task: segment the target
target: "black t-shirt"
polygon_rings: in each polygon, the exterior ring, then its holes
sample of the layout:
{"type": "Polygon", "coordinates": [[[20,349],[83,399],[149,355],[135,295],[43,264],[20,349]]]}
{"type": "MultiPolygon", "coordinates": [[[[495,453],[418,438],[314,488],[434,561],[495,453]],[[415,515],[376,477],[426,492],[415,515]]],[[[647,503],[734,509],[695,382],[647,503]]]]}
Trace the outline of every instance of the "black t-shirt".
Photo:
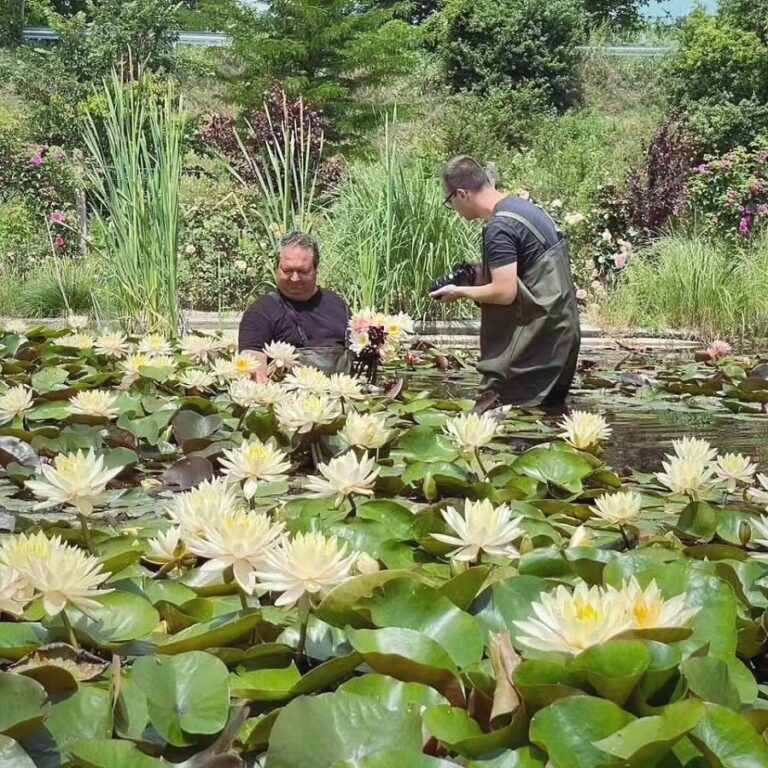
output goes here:
{"type": "Polygon", "coordinates": [[[532,223],[547,240],[547,247],[543,246],[525,225],[513,219],[505,217],[493,216],[484,227],[483,236],[485,262],[490,269],[518,263],[518,275],[523,275],[528,267],[542,256],[547,250],[558,242],[559,236],[549,216],[540,208],[531,202],[516,196],[510,195],[500,200],[493,212],[508,211],[522,216],[532,223]]]}
{"type": "Polygon", "coordinates": [[[297,347],[312,346],[329,346],[344,345],[350,311],[339,295],[330,290],[320,289],[307,301],[294,301],[277,292],[273,292],[262,297],[247,309],[242,318],[239,328],[239,349],[261,351],[265,345],[273,341],[287,342],[297,347]]]}

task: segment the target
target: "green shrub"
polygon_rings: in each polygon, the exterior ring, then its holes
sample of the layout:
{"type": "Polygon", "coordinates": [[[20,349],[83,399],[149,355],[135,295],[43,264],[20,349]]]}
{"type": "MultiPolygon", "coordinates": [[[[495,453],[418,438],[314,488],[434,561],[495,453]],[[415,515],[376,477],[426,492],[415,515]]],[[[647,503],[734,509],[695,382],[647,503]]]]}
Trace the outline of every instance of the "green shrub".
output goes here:
{"type": "Polygon", "coordinates": [[[589,26],[594,28],[606,24],[622,29],[632,28],[638,26],[641,20],[641,9],[649,4],[650,0],[584,0],[584,6],[589,26]]]}
{"type": "Polygon", "coordinates": [[[689,130],[696,136],[702,154],[722,154],[735,147],[748,145],[757,138],[768,136],[768,104],[761,103],[754,99],[735,103],[716,101],[707,99],[690,107],[684,118],[689,130]]]}
{"type": "Polygon", "coordinates": [[[26,200],[19,197],[14,197],[0,203],[0,281],[6,281],[10,274],[22,275],[48,255],[50,247],[47,241],[47,236],[38,216],[26,200]]]}
{"type": "Polygon", "coordinates": [[[723,20],[710,17],[703,11],[699,10],[691,14],[686,21],[682,31],[679,49],[669,64],[670,79],[669,84],[671,99],[679,106],[685,108],[702,101],[710,103],[722,102],[733,103],[755,100],[759,103],[768,102],[768,51],[756,34],[733,26],[723,20]]]}
{"type": "Polygon", "coordinates": [[[21,38],[22,24],[22,14],[23,0],[4,0],[2,7],[0,7],[0,44],[7,44],[19,42],[21,38]]]}
{"type": "Polygon", "coordinates": [[[719,0],[718,7],[718,15],[725,21],[735,27],[754,33],[764,41],[768,38],[768,0],[719,0]]]}
{"type": "Polygon", "coordinates": [[[541,92],[547,103],[562,110],[578,102],[580,90],[578,71],[579,54],[575,48],[583,39],[584,18],[581,5],[574,0],[448,0],[444,13],[443,38],[439,47],[449,83],[454,92],[473,90],[485,95],[493,88],[516,89],[524,86],[541,92]]]}

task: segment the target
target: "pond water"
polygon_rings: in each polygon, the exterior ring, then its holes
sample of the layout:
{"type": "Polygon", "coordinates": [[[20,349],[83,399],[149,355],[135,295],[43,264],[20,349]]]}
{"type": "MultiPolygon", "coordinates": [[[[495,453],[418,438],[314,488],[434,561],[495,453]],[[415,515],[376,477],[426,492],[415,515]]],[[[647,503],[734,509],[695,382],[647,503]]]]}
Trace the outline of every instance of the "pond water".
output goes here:
{"type": "MultiPolygon", "coordinates": [[[[672,451],[671,440],[692,436],[708,440],[721,453],[744,453],[756,461],[762,472],[768,470],[768,416],[751,416],[730,413],[723,408],[706,408],[699,404],[689,405],[682,401],[627,397],[611,391],[589,390],[578,389],[579,379],[568,404],[570,408],[598,412],[605,416],[613,430],[611,439],[603,444],[606,461],[620,473],[627,471],[654,472],[660,470],[664,454],[672,451]]],[[[410,389],[416,389],[421,385],[438,394],[453,397],[473,397],[480,379],[474,371],[451,371],[436,377],[434,373],[410,377],[410,389]]],[[[561,414],[541,414],[541,421],[553,425],[560,420],[561,414]]],[[[526,439],[515,437],[516,442],[526,439]]]]}

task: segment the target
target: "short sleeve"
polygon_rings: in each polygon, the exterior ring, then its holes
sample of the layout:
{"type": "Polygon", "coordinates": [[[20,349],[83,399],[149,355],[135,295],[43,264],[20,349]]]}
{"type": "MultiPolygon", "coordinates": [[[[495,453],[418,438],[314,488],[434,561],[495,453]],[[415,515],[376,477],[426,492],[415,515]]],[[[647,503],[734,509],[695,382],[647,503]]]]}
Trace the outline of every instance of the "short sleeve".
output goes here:
{"type": "Polygon", "coordinates": [[[517,263],[520,246],[520,240],[514,229],[501,222],[492,222],[487,225],[484,235],[485,259],[488,267],[492,269],[517,263]]]}
{"type": "Polygon", "coordinates": [[[244,314],[240,323],[238,344],[240,351],[247,350],[262,351],[263,347],[275,339],[275,331],[276,315],[274,309],[274,302],[269,300],[269,297],[263,297],[248,309],[244,314]]]}

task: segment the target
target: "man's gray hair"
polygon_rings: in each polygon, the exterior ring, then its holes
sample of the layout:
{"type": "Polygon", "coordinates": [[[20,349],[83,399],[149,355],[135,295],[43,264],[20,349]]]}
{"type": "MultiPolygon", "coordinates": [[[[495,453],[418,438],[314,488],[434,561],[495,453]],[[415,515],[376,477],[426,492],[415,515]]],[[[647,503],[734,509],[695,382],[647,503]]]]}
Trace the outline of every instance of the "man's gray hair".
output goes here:
{"type": "Polygon", "coordinates": [[[282,236],[279,242],[278,256],[278,260],[283,249],[289,247],[297,247],[311,252],[313,256],[313,265],[316,270],[319,266],[320,254],[319,246],[317,240],[311,235],[294,230],[282,236]]]}
{"type": "Polygon", "coordinates": [[[442,171],[442,178],[448,190],[454,192],[459,189],[475,192],[490,184],[490,180],[486,172],[477,160],[467,155],[460,155],[453,158],[446,163],[442,171]]]}

